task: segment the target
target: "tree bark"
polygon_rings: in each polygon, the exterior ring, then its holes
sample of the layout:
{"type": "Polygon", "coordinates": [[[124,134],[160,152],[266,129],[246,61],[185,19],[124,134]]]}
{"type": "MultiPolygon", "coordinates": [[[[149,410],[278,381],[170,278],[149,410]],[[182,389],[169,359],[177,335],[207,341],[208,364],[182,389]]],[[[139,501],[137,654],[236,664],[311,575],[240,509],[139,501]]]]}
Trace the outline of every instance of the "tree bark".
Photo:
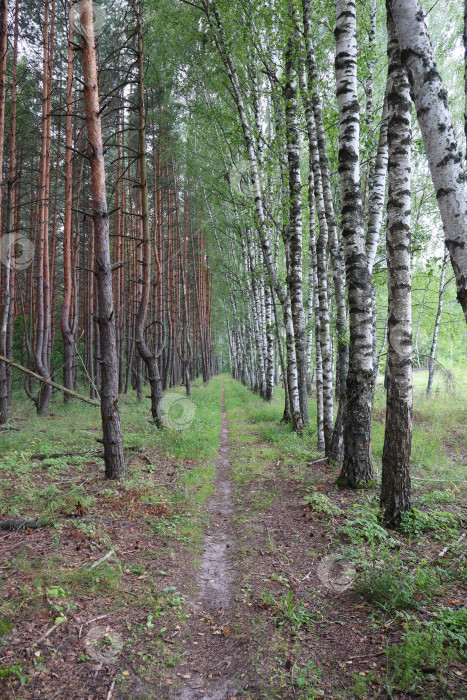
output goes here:
{"type": "Polygon", "coordinates": [[[101,382],[101,410],[103,434],[105,473],[107,478],[115,480],[125,478],[126,470],[123,448],[118,401],[118,364],[116,352],[115,322],[113,305],[112,274],[109,240],[109,224],[107,206],[105,169],[101,125],[93,16],[92,0],[80,0],[80,22],[82,29],[81,44],[83,63],[84,96],[89,147],[93,209],[95,271],[99,301],[98,308],[98,323],[100,332],[102,377],[101,382]]]}
{"type": "Polygon", "coordinates": [[[149,349],[144,336],[150,294],[151,260],[151,246],[149,230],[149,219],[146,150],[146,123],[144,89],[143,42],[142,25],[142,8],[134,0],[133,5],[137,28],[138,54],[137,62],[138,70],[138,111],[139,119],[138,136],[139,166],[141,205],[141,225],[143,237],[141,254],[142,278],[142,289],[136,319],[136,347],[147,368],[150,387],[151,403],[151,412],[154,423],[159,428],[163,426],[162,405],[163,396],[161,379],[159,373],[157,352],[149,349]]]}
{"type": "Polygon", "coordinates": [[[446,251],[443,258],[439,290],[437,314],[434,327],[432,343],[428,363],[428,368],[429,376],[426,394],[429,399],[431,397],[434,377],[434,368],[436,353],[441,317],[443,308],[445,285],[445,274],[446,270],[448,253],[446,251]]]}
{"type": "MultiPolygon", "coordinates": [[[[76,357],[75,336],[75,331],[71,324],[73,296],[73,242],[72,238],[73,216],[72,206],[73,202],[73,112],[73,67],[74,53],[73,49],[74,33],[73,27],[74,17],[74,6],[70,0],[67,68],[66,106],[65,149],[65,199],[63,233],[63,264],[64,274],[63,299],[61,313],[61,329],[63,340],[63,351],[64,355],[63,368],[63,385],[71,389],[74,385],[74,366],[76,357]]],[[[64,393],[64,401],[69,402],[69,395],[64,393]]]]}
{"type": "Polygon", "coordinates": [[[373,385],[371,286],[371,278],[368,270],[362,212],[359,147],[360,126],[357,87],[357,53],[356,10],[354,0],[336,0],[336,57],[335,61],[339,118],[339,167],[341,198],[341,215],[349,305],[350,344],[349,349],[349,367],[347,379],[347,401],[344,428],[344,461],[338,481],[338,485],[362,488],[373,482],[371,443],[371,413],[373,385]]]}
{"type": "Polygon", "coordinates": [[[221,17],[216,3],[212,0],[204,0],[203,7],[211,27],[216,45],[229,77],[242,129],[249,165],[253,188],[256,220],[265,263],[276,293],[282,306],[287,343],[287,369],[289,394],[293,428],[297,431],[301,431],[303,427],[298,388],[295,340],[290,298],[279,281],[266,231],[266,225],[258,166],[253,137],[246,111],[238,77],[235,65],[228,49],[221,17]]]}
{"type": "Polygon", "coordinates": [[[446,242],[457,283],[457,297],[467,321],[467,181],[463,168],[463,158],[458,146],[450,114],[446,91],[437,68],[430,39],[419,0],[391,0],[390,5],[397,34],[402,64],[406,69],[429,164],[432,179],[444,228],[446,242]]]}
{"type": "MultiPolygon", "coordinates": [[[[0,0],[0,236],[2,235],[3,203],[3,160],[6,93],[7,36],[8,6],[8,0],[0,0]]],[[[7,328],[10,309],[10,283],[12,246],[9,238],[4,252],[2,245],[2,259],[0,263],[4,267],[0,272],[2,285],[0,327],[0,354],[6,354],[7,344],[7,328]]],[[[0,426],[8,422],[8,394],[7,369],[5,364],[0,364],[0,426]]]]}
{"type": "Polygon", "coordinates": [[[411,508],[410,458],[411,454],[413,397],[412,392],[412,332],[411,309],[411,250],[410,217],[411,198],[410,187],[411,159],[411,105],[409,84],[400,60],[399,48],[388,1],[387,25],[388,29],[388,55],[390,87],[388,97],[388,197],[387,242],[388,294],[388,378],[386,424],[382,463],[382,482],[380,502],[384,512],[384,519],[389,526],[396,527],[400,524],[402,514],[411,508]]]}
{"type": "MultiPolygon", "coordinates": [[[[328,231],[328,237],[336,305],[336,324],[338,351],[338,368],[337,385],[339,397],[339,406],[330,444],[327,451],[330,457],[337,462],[341,462],[343,458],[343,420],[345,415],[346,399],[346,387],[349,353],[347,333],[347,320],[345,278],[345,267],[341,243],[334,211],[330,172],[321,102],[317,83],[318,75],[315,55],[311,35],[311,21],[310,0],[302,0],[304,35],[308,84],[308,90],[311,94],[311,98],[316,135],[316,140],[318,151],[318,165],[320,169],[325,213],[328,231]]],[[[328,389],[331,393],[328,399],[328,406],[332,398],[332,374],[330,380],[325,377],[325,368],[323,363],[322,372],[324,386],[328,385],[328,389]]],[[[310,118],[307,116],[307,131],[310,118]]],[[[325,406],[324,411],[330,412],[325,406]]]]}
{"type": "Polygon", "coordinates": [[[287,228],[287,233],[290,254],[287,280],[289,291],[294,330],[300,407],[303,424],[307,424],[309,420],[308,411],[307,378],[306,327],[303,300],[302,259],[302,204],[299,142],[297,116],[298,108],[297,104],[298,82],[297,61],[300,48],[300,39],[294,15],[293,3],[289,3],[289,13],[294,25],[293,30],[288,38],[285,59],[285,81],[284,91],[289,190],[289,222],[287,228]]]}

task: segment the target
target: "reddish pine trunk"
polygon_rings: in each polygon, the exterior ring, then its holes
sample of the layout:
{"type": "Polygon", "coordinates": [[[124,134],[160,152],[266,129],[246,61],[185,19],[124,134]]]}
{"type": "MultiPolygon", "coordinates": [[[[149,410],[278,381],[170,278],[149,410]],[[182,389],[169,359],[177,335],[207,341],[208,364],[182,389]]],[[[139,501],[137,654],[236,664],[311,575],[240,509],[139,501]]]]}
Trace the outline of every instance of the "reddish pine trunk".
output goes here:
{"type": "Polygon", "coordinates": [[[99,299],[98,312],[98,320],[101,344],[101,408],[104,450],[105,472],[107,479],[118,479],[126,477],[126,467],[124,458],[118,402],[118,367],[116,351],[115,322],[113,305],[112,274],[109,239],[109,224],[107,208],[105,171],[101,126],[93,17],[92,0],[81,0],[81,25],[84,29],[81,43],[83,62],[84,94],[92,184],[93,214],[95,249],[95,271],[99,299]]]}

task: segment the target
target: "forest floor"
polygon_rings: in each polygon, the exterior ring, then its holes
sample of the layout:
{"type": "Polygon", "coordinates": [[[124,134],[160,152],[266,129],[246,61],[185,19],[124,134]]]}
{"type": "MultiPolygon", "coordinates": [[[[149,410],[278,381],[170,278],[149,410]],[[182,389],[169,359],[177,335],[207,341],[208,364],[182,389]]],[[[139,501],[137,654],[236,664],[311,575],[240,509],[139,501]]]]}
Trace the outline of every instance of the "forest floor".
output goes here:
{"type": "MultiPolygon", "coordinates": [[[[416,375],[413,454],[414,511],[398,532],[387,531],[378,521],[378,489],[356,492],[335,490],[336,471],[316,454],[314,423],[302,438],[280,423],[283,395],[279,389],[272,404],[266,404],[228,376],[214,378],[208,386],[194,385],[191,404],[177,388],[173,425],[186,429],[156,431],[148,420],[148,407],[131,397],[122,397],[122,418],[130,477],[124,484],[105,482],[99,455],[99,410],[80,404],[66,405],[55,395],[49,417],[39,419],[23,400],[14,402],[10,430],[0,434],[0,519],[41,516],[47,526],[0,533],[0,698],[61,700],[200,699],[321,698],[467,698],[466,519],[467,505],[465,384],[458,382],[456,396],[448,395],[438,383],[432,400],[423,398],[423,373],[416,375]]],[[[384,427],[384,392],[377,389],[373,443],[375,471],[380,472],[384,427]]]]}

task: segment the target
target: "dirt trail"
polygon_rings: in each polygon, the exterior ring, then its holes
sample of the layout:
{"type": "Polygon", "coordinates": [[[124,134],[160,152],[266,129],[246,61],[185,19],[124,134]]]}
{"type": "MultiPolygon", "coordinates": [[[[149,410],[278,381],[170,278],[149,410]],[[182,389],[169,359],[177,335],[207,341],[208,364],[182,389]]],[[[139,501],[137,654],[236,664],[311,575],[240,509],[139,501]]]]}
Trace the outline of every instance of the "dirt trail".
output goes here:
{"type": "Polygon", "coordinates": [[[205,536],[204,547],[198,579],[199,593],[195,601],[191,601],[198,623],[194,629],[193,642],[185,655],[188,665],[193,667],[182,674],[190,677],[185,679],[186,686],[176,691],[175,697],[179,700],[229,700],[235,696],[237,686],[234,675],[229,675],[229,668],[237,666],[234,662],[235,651],[227,639],[232,621],[230,618],[234,592],[233,552],[234,547],[232,513],[228,435],[228,429],[223,384],[221,399],[221,423],[218,455],[215,467],[216,474],[214,495],[209,500],[207,507],[212,516],[211,532],[205,536]],[[206,656],[206,646],[210,648],[206,656]],[[206,668],[207,658],[210,662],[206,668]]]}

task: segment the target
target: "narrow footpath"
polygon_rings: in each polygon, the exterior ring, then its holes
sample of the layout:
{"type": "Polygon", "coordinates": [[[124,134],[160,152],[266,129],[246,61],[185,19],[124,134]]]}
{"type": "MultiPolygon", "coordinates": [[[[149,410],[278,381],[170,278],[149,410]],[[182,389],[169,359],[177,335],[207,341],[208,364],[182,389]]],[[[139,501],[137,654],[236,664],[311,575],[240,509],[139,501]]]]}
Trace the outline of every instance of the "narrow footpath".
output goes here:
{"type": "Polygon", "coordinates": [[[229,700],[236,695],[236,678],[229,670],[235,668],[234,653],[227,639],[233,623],[231,610],[234,596],[234,575],[233,552],[235,542],[233,536],[231,483],[229,477],[230,472],[227,418],[225,408],[225,388],[223,384],[221,398],[221,423],[218,455],[215,466],[216,474],[214,495],[208,501],[207,508],[212,517],[211,528],[204,541],[204,548],[198,577],[199,593],[195,600],[191,602],[197,621],[191,645],[185,654],[187,670],[177,675],[184,680],[185,686],[174,696],[180,700],[229,700]],[[217,660],[212,665],[212,659],[217,660]]]}

